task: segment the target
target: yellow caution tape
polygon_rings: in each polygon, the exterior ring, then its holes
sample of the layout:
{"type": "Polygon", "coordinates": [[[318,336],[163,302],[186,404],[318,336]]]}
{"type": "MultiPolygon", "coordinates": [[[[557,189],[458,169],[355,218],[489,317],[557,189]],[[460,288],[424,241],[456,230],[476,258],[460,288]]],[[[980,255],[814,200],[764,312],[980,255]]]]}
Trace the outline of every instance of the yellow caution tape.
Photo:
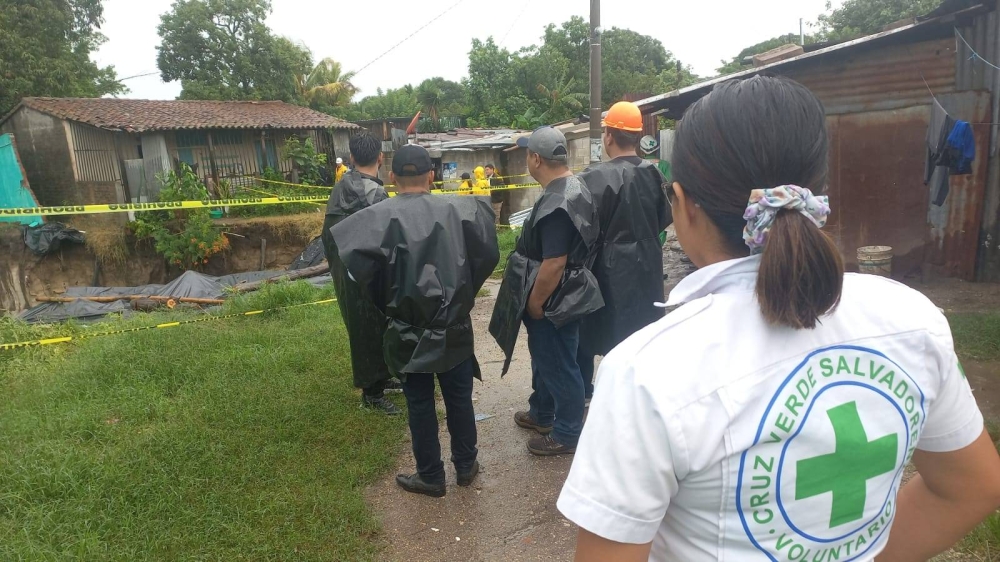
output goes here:
{"type": "Polygon", "coordinates": [[[197,318],[126,329],[73,336],[67,336],[30,341],[7,343],[0,344],[0,351],[20,349],[78,341],[107,336],[138,332],[148,330],[169,328],[198,323],[240,317],[247,317],[282,310],[328,304],[338,301],[334,298],[307,303],[231,314],[206,316],[197,318]]]}
{"type": "MultiPolygon", "coordinates": [[[[266,205],[294,204],[299,203],[324,204],[328,202],[328,196],[279,196],[273,195],[264,197],[217,199],[140,203],[96,204],[69,206],[53,206],[18,208],[0,208],[0,216],[49,216],[138,212],[171,211],[266,205]]],[[[521,184],[488,188],[477,188],[476,191],[505,191],[541,187],[538,183],[521,184]]],[[[472,194],[473,190],[454,190],[434,189],[431,193],[440,194],[472,194]]],[[[248,188],[248,190],[263,194],[268,193],[248,188]]],[[[389,192],[389,196],[394,196],[396,192],[389,192]]]]}
{"type": "Polygon", "coordinates": [[[71,206],[54,206],[19,208],[0,208],[0,216],[20,216],[41,215],[46,216],[92,214],[131,212],[172,211],[195,209],[209,209],[225,207],[232,207],[287,204],[292,203],[324,203],[328,202],[328,196],[280,196],[274,197],[215,199],[208,199],[196,201],[182,201],[139,203],[105,204],[98,204],[71,206]]]}

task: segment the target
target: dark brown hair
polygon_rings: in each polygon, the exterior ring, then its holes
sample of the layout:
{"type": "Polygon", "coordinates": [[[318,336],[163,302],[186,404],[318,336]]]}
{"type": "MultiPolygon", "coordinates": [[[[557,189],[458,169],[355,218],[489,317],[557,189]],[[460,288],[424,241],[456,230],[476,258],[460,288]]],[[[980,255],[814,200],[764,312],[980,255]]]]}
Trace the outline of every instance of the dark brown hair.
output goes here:
{"type": "MultiPolygon", "coordinates": [[[[824,192],[828,181],[828,140],[823,106],[811,92],[799,83],[783,78],[757,76],[746,80],[723,82],[688,109],[677,127],[672,162],[673,178],[721,231],[729,253],[735,256],[750,255],[743,239],[744,215],[752,189],[771,188],[790,184],[809,189],[817,194],[824,192]]],[[[764,317],[768,323],[799,329],[815,327],[820,317],[835,309],[841,297],[843,278],[843,260],[833,240],[799,212],[782,210],[778,212],[765,244],[755,293],[764,317]]]]}
{"type": "Polygon", "coordinates": [[[632,132],[608,127],[607,130],[611,136],[615,144],[619,147],[626,150],[636,148],[641,140],[642,132],[632,132]]]}

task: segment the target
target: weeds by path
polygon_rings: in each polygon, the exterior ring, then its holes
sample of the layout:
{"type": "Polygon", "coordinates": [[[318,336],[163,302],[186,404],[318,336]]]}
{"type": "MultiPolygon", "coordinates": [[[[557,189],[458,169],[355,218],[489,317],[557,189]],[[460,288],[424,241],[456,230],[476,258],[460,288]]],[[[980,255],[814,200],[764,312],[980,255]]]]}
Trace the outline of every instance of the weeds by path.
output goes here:
{"type": "Polygon", "coordinates": [[[1000,359],[1000,313],[992,312],[990,313],[954,314],[949,316],[957,351],[960,357],[979,361],[991,361],[1000,359]]]}
{"type": "Polygon", "coordinates": [[[495,269],[491,277],[495,279],[501,279],[505,271],[508,256],[514,251],[517,240],[521,232],[521,229],[499,228],[497,230],[498,243],[500,251],[500,260],[495,269]]]}
{"type": "MultiPolygon", "coordinates": [[[[357,392],[352,389],[346,336],[335,304],[85,341],[80,343],[0,354],[0,537],[0,560],[80,559],[97,560],[248,560],[252,559],[367,560],[377,556],[373,535],[379,526],[363,501],[362,489],[393,465],[405,422],[360,410],[357,392]]],[[[226,304],[226,313],[319,300],[329,295],[304,283],[273,286],[226,304]]],[[[51,331],[109,329],[185,317],[185,313],[173,312],[111,322],[111,326],[38,328],[8,323],[0,326],[0,339],[51,335],[51,331]]]]}

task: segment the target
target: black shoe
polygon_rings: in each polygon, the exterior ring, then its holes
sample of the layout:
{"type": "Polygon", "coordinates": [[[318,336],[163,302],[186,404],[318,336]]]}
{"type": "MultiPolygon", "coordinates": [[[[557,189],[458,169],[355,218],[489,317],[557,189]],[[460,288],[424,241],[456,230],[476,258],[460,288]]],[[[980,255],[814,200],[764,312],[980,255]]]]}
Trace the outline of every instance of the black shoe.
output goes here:
{"type": "Polygon", "coordinates": [[[457,475],[457,482],[459,486],[466,487],[470,486],[480,471],[480,465],[478,461],[475,461],[470,469],[466,472],[459,472],[457,475]]]}
{"type": "Polygon", "coordinates": [[[393,416],[401,414],[401,410],[392,402],[384,396],[374,397],[370,397],[366,395],[362,395],[362,407],[365,408],[382,411],[385,415],[393,416]]]}
{"type": "Polygon", "coordinates": [[[396,483],[407,492],[425,495],[438,498],[446,496],[446,488],[445,484],[433,484],[425,482],[418,474],[406,475],[399,474],[396,478],[396,483]]]}
{"type": "Polygon", "coordinates": [[[529,441],[527,447],[530,453],[539,456],[553,456],[571,454],[575,454],[575,447],[570,447],[557,443],[550,435],[540,436],[529,441]]]}

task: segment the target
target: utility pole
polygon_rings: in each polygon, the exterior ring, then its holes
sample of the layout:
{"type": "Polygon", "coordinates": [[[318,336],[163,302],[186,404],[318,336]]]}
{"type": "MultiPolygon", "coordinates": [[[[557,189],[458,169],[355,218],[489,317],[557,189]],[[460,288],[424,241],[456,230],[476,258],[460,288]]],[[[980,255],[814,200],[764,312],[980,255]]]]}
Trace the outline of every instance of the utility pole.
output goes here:
{"type": "Polygon", "coordinates": [[[590,163],[597,163],[601,161],[603,131],[601,124],[603,111],[602,96],[602,90],[601,37],[602,31],[600,27],[600,0],[591,0],[591,7],[590,24],[591,28],[590,45],[590,142],[591,146],[590,163]]]}
{"type": "Polygon", "coordinates": [[[804,47],[804,25],[803,18],[800,18],[800,45],[804,47]]]}

